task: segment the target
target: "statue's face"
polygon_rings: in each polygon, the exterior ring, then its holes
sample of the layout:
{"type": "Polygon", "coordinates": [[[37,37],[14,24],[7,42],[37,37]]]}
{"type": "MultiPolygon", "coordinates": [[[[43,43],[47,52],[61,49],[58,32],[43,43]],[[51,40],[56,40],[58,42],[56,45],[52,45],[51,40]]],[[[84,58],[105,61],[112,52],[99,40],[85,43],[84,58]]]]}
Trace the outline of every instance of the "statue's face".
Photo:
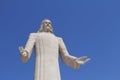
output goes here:
{"type": "Polygon", "coordinates": [[[43,30],[47,32],[49,32],[52,28],[51,21],[49,20],[44,20],[42,24],[43,24],[43,30]]]}

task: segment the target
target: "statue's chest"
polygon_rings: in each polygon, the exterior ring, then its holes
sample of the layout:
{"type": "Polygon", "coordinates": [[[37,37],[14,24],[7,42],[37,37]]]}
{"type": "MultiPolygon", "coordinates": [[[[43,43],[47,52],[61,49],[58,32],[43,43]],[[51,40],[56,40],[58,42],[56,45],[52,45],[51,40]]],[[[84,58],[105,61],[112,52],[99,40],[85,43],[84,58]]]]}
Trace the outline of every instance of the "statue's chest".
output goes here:
{"type": "Polygon", "coordinates": [[[47,34],[39,34],[36,39],[36,41],[40,41],[41,42],[45,45],[52,45],[56,43],[58,43],[58,41],[57,37],[53,35],[48,33],[49,34],[45,33],[47,34]]]}
{"type": "Polygon", "coordinates": [[[51,34],[41,34],[37,36],[36,41],[36,47],[40,50],[41,50],[42,53],[50,54],[50,53],[54,55],[54,54],[58,53],[58,41],[57,37],[51,34]]]}

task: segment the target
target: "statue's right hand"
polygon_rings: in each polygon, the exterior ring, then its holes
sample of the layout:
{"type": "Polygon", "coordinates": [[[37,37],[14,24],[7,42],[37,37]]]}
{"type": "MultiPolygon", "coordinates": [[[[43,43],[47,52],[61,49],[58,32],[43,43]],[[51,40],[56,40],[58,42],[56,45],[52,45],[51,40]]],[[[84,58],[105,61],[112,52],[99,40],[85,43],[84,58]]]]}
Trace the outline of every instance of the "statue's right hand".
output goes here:
{"type": "Polygon", "coordinates": [[[19,47],[20,54],[21,53],[23,53],[25,51],[23,47],[19,47]]]}
{"type": "Polygon", "coordinates": [[[19,47],[20,54],[23,56],[27,56],[27,54],[24,48],[23,47],[19,47]]]}
{"type": "Polygon", "coordinates": [[[28,58],[28,54],[26,50],[22,47],[19,47],[19,48],[21,59],[23,62],[27,62],[28,58]]]}

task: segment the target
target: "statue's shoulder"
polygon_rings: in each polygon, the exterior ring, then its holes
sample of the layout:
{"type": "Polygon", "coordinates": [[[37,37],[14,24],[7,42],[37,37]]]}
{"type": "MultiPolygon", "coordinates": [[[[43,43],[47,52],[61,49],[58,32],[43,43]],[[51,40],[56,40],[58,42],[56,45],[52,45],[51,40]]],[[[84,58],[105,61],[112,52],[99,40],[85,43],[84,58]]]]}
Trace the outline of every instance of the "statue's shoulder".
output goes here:
{"type": "Polygon", "coordinates": [[[38,35],[38,33],[30,33],[30,36],[34,36],[38,35]]]}
{"type": "Polygon", "coordinates": [[[60,37],[57,37],[58,41],[64,40],[60,37]]]}
{"type": "Polygon", "coordinates": [[[62,39],[62,38],[57,36],[58,39],[62,39]]]}
{"type": "Polygon", "coordinates": [[[37,37],[38,33],[30,33],[29,37],[37,37]]]}

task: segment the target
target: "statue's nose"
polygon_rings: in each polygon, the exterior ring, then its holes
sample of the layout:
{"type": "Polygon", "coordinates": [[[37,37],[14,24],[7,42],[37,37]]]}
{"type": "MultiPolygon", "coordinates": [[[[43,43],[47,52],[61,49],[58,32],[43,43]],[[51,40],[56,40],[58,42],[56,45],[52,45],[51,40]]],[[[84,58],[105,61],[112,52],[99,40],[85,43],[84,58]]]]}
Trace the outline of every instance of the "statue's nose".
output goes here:
{"type": "Polygon", "coordinates": [[[46,25],[49,26],[49,24],[46,25]]]}

